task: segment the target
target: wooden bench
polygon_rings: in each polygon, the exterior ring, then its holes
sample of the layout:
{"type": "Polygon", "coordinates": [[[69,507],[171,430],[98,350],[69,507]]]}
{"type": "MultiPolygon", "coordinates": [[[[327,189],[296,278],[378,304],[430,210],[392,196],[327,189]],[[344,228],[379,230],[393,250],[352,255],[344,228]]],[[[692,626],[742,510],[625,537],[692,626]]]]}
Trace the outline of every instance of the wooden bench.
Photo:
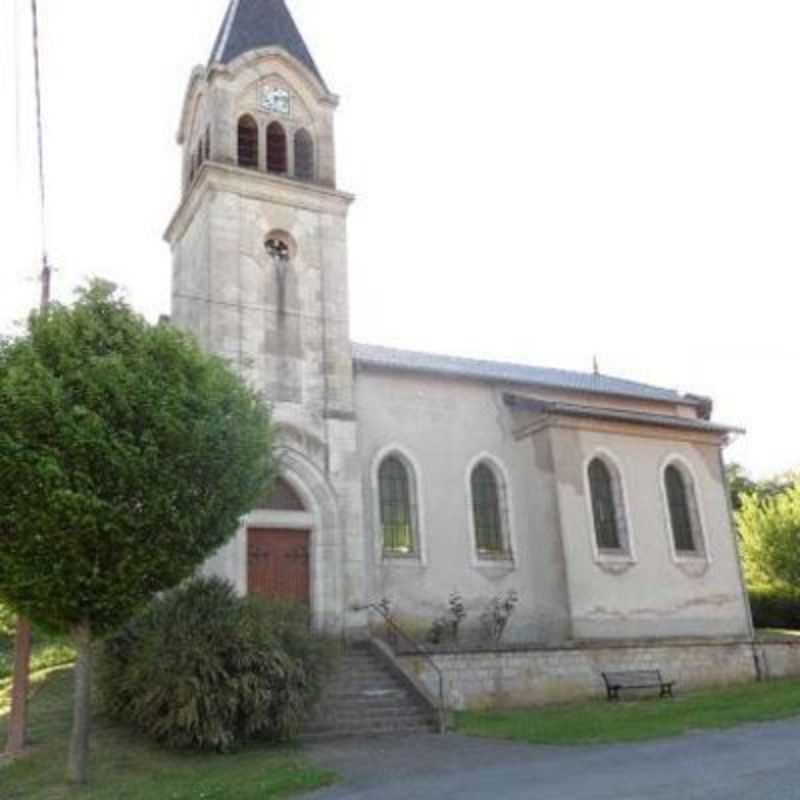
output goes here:
{"type": "Polygon", "coordinates": [[[619,700],[619,692],[624,689],[659,689],[661,698],[673,697],[673,687],[676,682],[668,682],[663,680],[660,670],[633,670],[627,671],[602,672],[602,676],[605,683],[609,702],[619,700]]]}

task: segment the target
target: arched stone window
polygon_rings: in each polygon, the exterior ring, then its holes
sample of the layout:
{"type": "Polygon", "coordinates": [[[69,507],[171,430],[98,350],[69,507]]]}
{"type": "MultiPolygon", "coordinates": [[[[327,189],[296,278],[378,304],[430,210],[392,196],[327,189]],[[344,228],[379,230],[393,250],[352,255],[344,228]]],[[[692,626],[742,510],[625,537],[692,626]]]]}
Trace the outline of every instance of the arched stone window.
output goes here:
{"type": "Polygon", "coordinates": [[[295,155],[295,177],[300,180],[309,181],[313,181],[315,176],[315,167],[314,146],[312,138],[308,131],[304,129],[301,129],[296,132],[294,141],[295,155]]]}
{"type": "Polygon", "coordinates": [[[703,539],[699,514],[693,481],[689,472],[675,461],[666,467],[664,474],[664,487],[667,501],[669,518],[675,552],[678,555],[693,555],[702,554],[702,545],[703,539]]]}
{"type": "Polygon", "coordinates": [[[239,166],[249,168],[258,168],[259,153],[258,152],[259,147],[258,142],[259,137],[257,124],[254,118],[249,115],[244,115],[239,119],[238,126],[238,162],[239,166]]]}
{"type": "Polygon", "coordinates": [[[277,174],[286,174],[288,171],[288,150],[286,133],[282,125],[277,122],[272,122],[267,129],[267,172],[277,174]]]}
{"type": "Polygon", "coordinates": [[[391,556],[410,556],[415,554],[417,550],[416,511],[414,500],[414,483],[407,466],[397,455],[390,455],[381,462],[378,473],[380,516],[384,554],[391,556]]]}
{"type": "Polygon", "coordinates": [[[596,457],[589,463],[588,476],[595,535],[597,548],[600,553],[610,553],[614,554],[625,553],[629,550],[625,509],[620,476],[614,466],[604,458],[596,457]]]}
{"type": "Polygon", "coordinates": [[[506,516],[505,501],[505,487],[501,478],[487,462],[480,462],[472,471],[470,479],[472,510],[476,545],[479,557],[499,557],[508,553],[509,545],[505,521],[506,516]]]}

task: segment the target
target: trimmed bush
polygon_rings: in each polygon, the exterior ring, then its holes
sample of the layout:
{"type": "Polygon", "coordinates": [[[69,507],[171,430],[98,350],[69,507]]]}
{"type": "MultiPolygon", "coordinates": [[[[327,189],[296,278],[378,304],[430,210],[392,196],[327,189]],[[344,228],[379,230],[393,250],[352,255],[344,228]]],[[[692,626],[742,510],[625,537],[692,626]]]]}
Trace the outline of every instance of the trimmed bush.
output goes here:
{"type": "Polygon", "coordinates": [[[332,638],[316,634],[312,631],[308,608],[300,604],[277,600],[267,601],[257,597],[251,597],[247,601],[252,607],[260,625],[265,626],[279,642],[288,655],[303,665],[305,676],[305,702],[308,709],[312,709],[319,702],[326,679],[333,669],[340,653],[340,645],[332,638]]]}
{"type": "Polygon", "coordinates": [[[749,594],[755,628],[774,628],[796,630],[800,630],[800,592],[791,589],[771,586],[766,586],[750,589],[749,594]]]}
{"type": "Polygon", "coordinates": [[[100,665],[100,688],[105,709],[112,718],[131,725],[167,748],[227,752],[254,740],[283,742],[294,737],[319,695],[323,674],[329,668],[328,649],[309,632],[307,612],[283,604],[272,606],[264,601],[238,597],[231,585],[221,579],[197,579],[153,602],[146,612],[105,643],[100,665]]]}

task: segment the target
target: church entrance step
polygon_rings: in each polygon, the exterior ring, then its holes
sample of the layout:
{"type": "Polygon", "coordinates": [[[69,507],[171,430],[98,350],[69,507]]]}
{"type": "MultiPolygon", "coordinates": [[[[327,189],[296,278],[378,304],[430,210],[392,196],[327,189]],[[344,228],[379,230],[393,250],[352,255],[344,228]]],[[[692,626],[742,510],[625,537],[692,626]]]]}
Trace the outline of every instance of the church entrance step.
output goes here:
{"type": "Polygon", "coordinates": [[[303,738],[308,739],[384,735],[405,735],[433,730],[436,719],[435,711],[398,675],[368,646],[361,645],[350,649],[341,660],[337,674],[332,676],[324,691],[322,700],[316,713],[303,730],[303,738]]]}

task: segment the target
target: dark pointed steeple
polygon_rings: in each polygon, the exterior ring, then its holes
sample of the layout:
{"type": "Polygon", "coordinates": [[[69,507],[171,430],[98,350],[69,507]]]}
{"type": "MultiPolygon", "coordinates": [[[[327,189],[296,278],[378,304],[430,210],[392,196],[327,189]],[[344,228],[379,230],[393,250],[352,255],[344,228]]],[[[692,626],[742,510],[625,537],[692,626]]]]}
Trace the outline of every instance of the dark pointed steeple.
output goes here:
{"type": "Polygon", "coordinates": [[[325,86],[324,80],[311,55],[309,50],[288,9],[284,0],[231,0],[211,56],[210,62],[227,64],[243,54],[252,50],[273,46],[282,48],[308,68],[319,80],[325,86]]]}

